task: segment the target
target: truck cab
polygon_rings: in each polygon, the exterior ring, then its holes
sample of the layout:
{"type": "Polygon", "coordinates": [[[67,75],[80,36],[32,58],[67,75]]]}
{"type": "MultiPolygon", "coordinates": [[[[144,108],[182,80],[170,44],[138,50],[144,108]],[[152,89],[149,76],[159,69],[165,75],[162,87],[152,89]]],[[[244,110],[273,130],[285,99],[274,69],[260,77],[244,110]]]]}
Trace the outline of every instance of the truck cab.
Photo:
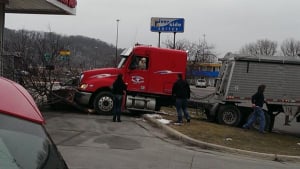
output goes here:
{"type": "Polygon", "coordinates": [[[181,73],[185,78],[186,70],[187,52],[178,50],[160,48],[148,46],[134,46],[133,48],[129,48],[123,51],[120,56],[121,58],[120,62],[116,68],[106,68],[90,70],[86,71],[81,74],[78,91],[75,95],[75,101],[80,104],[94,109],[98,113],[111,113],[113,106],[113,96],[111,92],[111,87],[118,74],[123,74],[123,79],[127,85],[125,104],[126,109],[133,110],[152,111],[159,110],[161,106],[172,104],[171,93],[172,95],[172,87],[177,78],[177,74],[181,73]]]}

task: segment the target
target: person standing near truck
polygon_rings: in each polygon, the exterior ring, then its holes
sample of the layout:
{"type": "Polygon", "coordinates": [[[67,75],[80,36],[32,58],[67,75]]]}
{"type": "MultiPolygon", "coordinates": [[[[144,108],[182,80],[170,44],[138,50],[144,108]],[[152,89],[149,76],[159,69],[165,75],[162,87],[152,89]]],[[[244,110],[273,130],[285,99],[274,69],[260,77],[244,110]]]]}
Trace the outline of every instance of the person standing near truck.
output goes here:
{"type": "Polygon", "coordinates": [[[243,125],[244,130],[245,129],[249,129],[250,127],[257,118],[258,117],[259,117],[259,121],[260,125],[259,130],[260,133],[265,133],[265,129],[264,131],[265,125],[265,117],[264,112],[262,108],[264,103],[265,103],[264,97],[264,93],[266,86],[264,85],[259,85],[258,88],[257,92],[253,95],[251,100],[252,102],[252,106],[254,110],[246,124],[243,125]]]}
{"type": "Polygon", "coordinates": [[[122,74],[118,74],[117,78],[114,82],[112,88],[112,92],[114,96],[114,100],[113,115],[113,122],[116,122],[116,119],[119,122],[121,122],[121,112],[122,102],[123,96],[125,92],[127,87],[123,80],[123,78],[122,74]]]}
{"type": "Polygon", "coordinates": [[[190,97],[190,88],[188,82],[182,78],[182,74],[179,74],[177,75],[178,79],[174,84],[172,88],[172,94],[176,99],[175,106],[176,106],[178,121],[177,119],[177,123],[182,123],[183,121],[182,112],[183,112],[186,119],[189,124],[190,120],[190,116],[187,110],[187,101],[190,97]]]}

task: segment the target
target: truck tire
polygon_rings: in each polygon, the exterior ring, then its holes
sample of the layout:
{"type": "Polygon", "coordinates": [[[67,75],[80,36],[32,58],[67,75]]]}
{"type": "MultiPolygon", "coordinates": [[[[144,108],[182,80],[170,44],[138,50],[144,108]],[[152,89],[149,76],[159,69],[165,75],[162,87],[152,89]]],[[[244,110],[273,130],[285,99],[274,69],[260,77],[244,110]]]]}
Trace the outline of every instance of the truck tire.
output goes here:
{"type": "Polygon", "coordinates": [[[97,94],[95,98],[93,103],[94,107],[94,111],[95,110],[97,114],[112,114],[114,103],[114,101],[113,96],[111,92],[104,91],[97,94]]]}
{"type": "Polygon", "coordinates": [[[239,110],[236,106],[232,105],[222,105],[219,110],[217,115],[218,123],[232,126],[236,126],[240,125],[240,123],[242,118],[241,114],[239,110]]]}

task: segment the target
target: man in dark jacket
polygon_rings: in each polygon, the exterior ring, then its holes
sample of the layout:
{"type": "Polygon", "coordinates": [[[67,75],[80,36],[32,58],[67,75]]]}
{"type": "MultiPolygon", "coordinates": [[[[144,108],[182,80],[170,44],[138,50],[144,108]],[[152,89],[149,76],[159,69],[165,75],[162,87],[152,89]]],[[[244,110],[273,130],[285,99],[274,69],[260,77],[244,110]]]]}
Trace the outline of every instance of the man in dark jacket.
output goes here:
{"type": "Polygon", "coordinates": [[[123,99],[124,92],[125,92],[127,87],[122,78],[122,74],[118,74],[117,78],[113,84],[112,92],[114,95],[114,101],[113,118],[113,122],[116,122],[116,119],[119,122],[121,122],[120,115],[121,117],[122,98],[123,99]]]}
{"type": "Polygon", "coordinates": [[[178,74],[178,79],[174,84],[172,90],[172,94],[176,99],[176,108],[178,116],[177,124],[178,123],[182,123],[183,121],[182,116],[182,112],[183,112],[186,119],[189,124],[190,120],[190,116],[187,110],[187,101],[190,97],[190,89],[189,85],[186,80],[183,80],[182,75],[183,74],[178,74]]]}
{"type": "Polygon", "coordinates": [[[266,87],[265,85],[259,85],[257,92],[252,96],[252,106],[254,110],[246,124],[243,125],[243,128],[248,129],[253,123],[256,119],[258,116],[259,118],[259,124],[260,122],[259,132],[264,133],[265,133],[265,129],[264,131],[265,125],[265,117],[264,112],[262,109],[263,105],[265,102],[264,95],[264,91],[266,87]]]}

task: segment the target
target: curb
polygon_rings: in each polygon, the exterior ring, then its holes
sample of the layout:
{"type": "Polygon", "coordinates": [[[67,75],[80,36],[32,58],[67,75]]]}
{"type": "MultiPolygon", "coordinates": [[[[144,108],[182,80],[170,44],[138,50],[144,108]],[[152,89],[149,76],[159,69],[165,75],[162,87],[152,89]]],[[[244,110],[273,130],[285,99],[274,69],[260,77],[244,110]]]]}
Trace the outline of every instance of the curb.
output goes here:
{"type": "Polygon", "coordinates": [[[183,142],[190,145],[197,146],[203,149],[213,150],[223,152],[246,155],[252,157],[259,158],[276,161],[285,161],[300,162],[300,156],[293,156],[274,154],[262,153],[245,150],[233,148],[228,147],[210,143],[205,142],[194,139],[187,136],[160,122],[154,118],[146,114],[142,116],[145,119],[164,131],[164,132],[170,136],[183,142]]]}

